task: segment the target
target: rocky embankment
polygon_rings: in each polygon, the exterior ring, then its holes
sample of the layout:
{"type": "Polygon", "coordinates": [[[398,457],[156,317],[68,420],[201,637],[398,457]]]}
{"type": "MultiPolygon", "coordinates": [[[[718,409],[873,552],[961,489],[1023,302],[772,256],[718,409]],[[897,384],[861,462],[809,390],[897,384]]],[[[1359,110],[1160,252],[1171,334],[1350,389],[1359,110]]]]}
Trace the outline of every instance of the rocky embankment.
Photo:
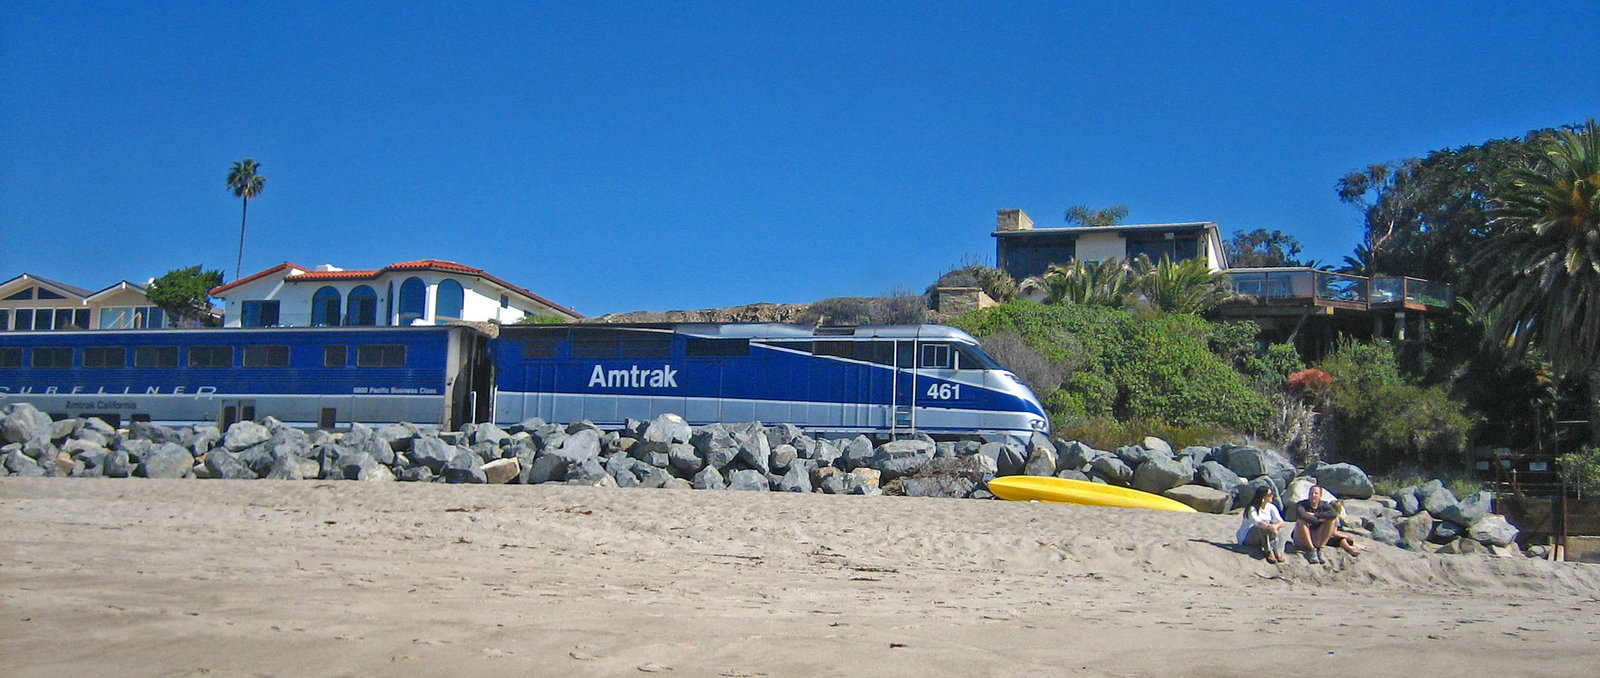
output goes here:
{"type": "Polygon", "coordinates": [[[1303,498],[1310,485],[1321,484],[1344,502],[1346,530],[1403,548],[1451,553],[1517,554],[1517,529],[1491,510],[1492,495],[1484,491],[1459,499],[1437,480],[1400,491],[1394,497],[1376,496],[1366,472],[1350,464],[1322,464],[1299,470],[1279,452],[1245,446],[1191,447],[1176,451],[1156,437],[1109,452],[1036,434],[1025,444],[1006,437],[972,437],[940,442],[923,435],[877,444],[865,436],[837,439],[809,436],[793,425],[725,424],[691,427],[680,416],[665,414],[650,422],[630,421],[621,431],[603,431],[586,421],[563,426],[533,418],[505,430],[492,424],[467,425],[459,432],[437,432],[402,423],[373,428],[358,424],[341,433],[299,430],[272,419],[236,423],[223,432],[208,424],[174,429],[136,421],[120,431],[94,418],[55,420],[25,403],[0,409],[0,455],[5,475],[38,476],[393,481],[430,481],[452,483],[560,483],[598,486],[990,498],[984,483],[997,475],[1048,475],[1109,483],[1164,495],[1206,512],[1223,513],[1242,508],[1258,486],[1268,485],[1289,502],[1303,498]]]}

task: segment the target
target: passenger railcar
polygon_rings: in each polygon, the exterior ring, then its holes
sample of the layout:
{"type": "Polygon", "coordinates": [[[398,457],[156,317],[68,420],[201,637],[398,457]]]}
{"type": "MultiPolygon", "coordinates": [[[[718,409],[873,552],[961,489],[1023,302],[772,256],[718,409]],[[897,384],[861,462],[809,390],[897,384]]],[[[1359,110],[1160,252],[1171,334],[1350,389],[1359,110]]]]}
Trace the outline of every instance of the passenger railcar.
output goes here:
{"type": "Polygon", "coordinates": [[[919,431],[930,433],[1002,432],[1021,435],[1048,431],[1048,419],[1033,392],[987,356],[972,336],[948,326],[924,325],[815,328],[769,323],[720,324],[503,326],[494,349],[496,368],[495,421],[506,425],[534,416],[550,421],[590,420],[603,427],[622,425],[627,418],[647,420],[663,413],[678,413],[692,424],[739,421],[788,422],[812,431],[889,433],[919,431]]]}
{"type": "Polygon", "coordinates": [[[304,328],[33,332],[0,334],[0,404],[25,401],[55,416],[95,416],[114,424],[139,420],[170,424],[216,421],[222,424],[271,416],[295,426],[329,428],[354,422],[375,423],[402,421],[448,428],[486,419],[492,391],[485,336],[467,327],[387,327],[379,328],[304,328]]]}

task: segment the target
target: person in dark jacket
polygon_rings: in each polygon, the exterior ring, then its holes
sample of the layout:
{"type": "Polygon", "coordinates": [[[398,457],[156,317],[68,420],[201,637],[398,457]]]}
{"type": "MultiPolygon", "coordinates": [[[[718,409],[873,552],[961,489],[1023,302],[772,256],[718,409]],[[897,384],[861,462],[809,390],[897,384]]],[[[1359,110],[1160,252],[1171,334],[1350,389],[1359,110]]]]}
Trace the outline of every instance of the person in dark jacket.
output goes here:
{"type": "Polygon", "coordinates": [[[1323,489],[1320,485],[1310,488],[1307,499],[1296,504],[1297,514],[1294,536],[1297,547],[1310,553],[1308,560],[1312,563],[1327,563],[1322,551],[1333,535],[1337,527],[1338,508],[1333,502],[1323,501],[1323,489]]]}

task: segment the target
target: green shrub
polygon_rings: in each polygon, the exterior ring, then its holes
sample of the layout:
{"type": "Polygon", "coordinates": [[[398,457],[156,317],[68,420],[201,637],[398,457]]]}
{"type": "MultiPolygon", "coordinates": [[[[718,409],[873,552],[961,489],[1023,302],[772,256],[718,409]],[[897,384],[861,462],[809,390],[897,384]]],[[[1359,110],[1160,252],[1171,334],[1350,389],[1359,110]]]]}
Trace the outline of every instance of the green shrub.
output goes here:
{"type": "Polygon", "coordinates": [[[1403,463],[1445,466],[1463,461],[1467,436],[1474,423],[1462,403],[1451,399],[1441,388],[1414,385],[1401,374],[1392,346],[1386,341],[1369,344],[1343,342],[1317,366],[1332,376],[1332,385],[1325,394],[1325,413],[1336,418],[1334,451],[1347,460],[1380,471],[1403,463]]]}
{"type": "Polygon", "coordinates": [[[566,319],[555,316],[533,314],[529,314],[522,317],[515,323],[521,325],[542,325],[569,324],[566,319]]]}
{"type": "Polygon", "coordinates": [[[1428,467],[1411,464],[1400,464],[1382,475],[1371,476],[1375,493],[1392,496],[1403,488],[1421,485],[1433,479],[1439,479],[1459,498],[1478,492],[1484,487],[1483,483],[1467,472],[1455,467],[1428,467]]]}
{"type": "Polygon", "coordinates": [[[1560,473],[1571,491],[1577,492],[1579,495],[1600,496],[1600,447],[1591,447],[1579,452],[1569,453],[1561,456],[1557,459],[1560,473]]]}
{"type": "Polygon", "coordinates": [[[1158,314],[1139,317],[1123,309],[1080,305],[1045,305],[1024,301],[1013,302],[968,313],[953,319],[950,323],[978,337],[1004,333],[1014,333],[1046,359],[1078,367],[1044,404],[1052,418],[1109,418],[1154,421],[1180,427],[1212,427],[1251,431],[1261,428],[1271,411],[1265,398],[1247,385],[1228,363],[1210,351],[1207,342],[1214,326],[1197,316],[1158,314]]]}
{"type": "Polygon", "coordinates": [[[1233,437],[1228,430],[1214,427],[1185,427],[1147,420],[1120,421],[1102,417],[1064,420],[1053,427],[1054,437],[1062,440],[1078,441],[1097,449],[1108,450],[1127,445],[1139,443],[1147,436],[1159,437],[1172,445],[1175,450],[1197,445],[1212,446],[1228,441],[1233,437]]]}

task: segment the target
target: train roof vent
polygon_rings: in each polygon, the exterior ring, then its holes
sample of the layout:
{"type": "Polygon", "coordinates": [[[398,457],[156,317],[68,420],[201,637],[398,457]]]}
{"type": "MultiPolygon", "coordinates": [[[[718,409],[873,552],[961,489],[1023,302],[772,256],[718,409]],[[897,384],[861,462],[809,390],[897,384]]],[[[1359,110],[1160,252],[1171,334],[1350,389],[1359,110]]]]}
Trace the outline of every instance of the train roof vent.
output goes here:
{"type": "Polygon", "coordinates": [[[856,332],[857,327],[851,326],[819,326],[814,330],[814,334],[820,336],[853,336],[856,332]]]}

